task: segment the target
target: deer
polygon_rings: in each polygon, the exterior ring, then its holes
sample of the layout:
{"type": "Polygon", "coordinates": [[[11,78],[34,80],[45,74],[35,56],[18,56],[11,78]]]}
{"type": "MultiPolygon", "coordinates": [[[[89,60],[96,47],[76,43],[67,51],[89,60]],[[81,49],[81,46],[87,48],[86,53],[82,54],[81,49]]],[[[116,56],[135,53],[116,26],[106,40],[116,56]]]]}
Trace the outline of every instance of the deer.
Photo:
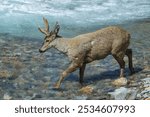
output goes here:
{"type": "Polygon", "coordinates": [[[125,62],[124,60],[125,54],[128,58],[129,69],[132,75],[134,71],[132,60],[132,49],[128,49],[128,48],[130,41],[131,36],[128,32],[120,27],[116,26],[109,26],[105,28],[103,28],[94,32],[91,32],[79,35],[72,38],[65,38],[59,35],[58,33],[59,33],[60,26],[57,21],[56,23],[53,30],[49,31],[49,24],[47,19],[43,17],[44,25],[45,23],[45,28],[43,29],[39,27],[37,29],[45,35],[44,41],[42,46],[39,50],[40,53],[44,53],[46,51],[51,48],[55,48],[56,49],[67,56],[69,58],[70,64],[67,69],[64,70],[60,76],[59,80],[58,80],[54,86],[54,88],[59,89],[64,78],[68,76],[71,73],[78,69],[79,69],[79,80],[80,84],[83,84],[83,80],[85,68],[86,68],[86,64],[93,62],[93,61],[103,59],[109,55],[112,55],[114,58],[118,63],[120,67],[120,77],[118,78],[124,77],[125,62]]]}

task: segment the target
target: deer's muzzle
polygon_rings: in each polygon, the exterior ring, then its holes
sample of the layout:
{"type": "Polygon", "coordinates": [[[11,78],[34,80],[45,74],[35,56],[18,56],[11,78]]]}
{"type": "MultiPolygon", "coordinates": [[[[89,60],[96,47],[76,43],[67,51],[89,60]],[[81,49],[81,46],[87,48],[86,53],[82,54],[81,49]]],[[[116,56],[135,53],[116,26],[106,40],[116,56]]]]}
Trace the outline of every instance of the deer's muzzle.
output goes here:
{"type": "Polygon", "coordinates": [[[39,49],[40,54],[41,53],[45,52],[46,51],[42,51],[44,50],[39,49]]]}

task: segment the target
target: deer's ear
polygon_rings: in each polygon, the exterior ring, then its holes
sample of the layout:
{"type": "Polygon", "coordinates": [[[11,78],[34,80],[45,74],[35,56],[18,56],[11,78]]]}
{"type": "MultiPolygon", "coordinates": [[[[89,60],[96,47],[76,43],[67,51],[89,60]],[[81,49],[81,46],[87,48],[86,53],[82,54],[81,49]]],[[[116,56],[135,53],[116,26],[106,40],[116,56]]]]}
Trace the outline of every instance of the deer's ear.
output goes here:
{"type": "Polygon", "coordinates": [[[60,27],[60,26],[57,21],[54,29],[54,33],[57,34],[58,34],[60,27]]]}

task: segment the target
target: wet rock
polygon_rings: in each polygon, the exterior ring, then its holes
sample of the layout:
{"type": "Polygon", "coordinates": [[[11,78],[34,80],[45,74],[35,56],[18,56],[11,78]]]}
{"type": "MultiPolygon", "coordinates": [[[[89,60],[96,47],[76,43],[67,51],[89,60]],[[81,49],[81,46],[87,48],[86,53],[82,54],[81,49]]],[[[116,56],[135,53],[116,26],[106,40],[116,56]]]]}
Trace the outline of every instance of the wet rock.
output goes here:
{"type": "Polygon", "coordinates": [[[11,100],[12,98],[9,94],[5,93],[7,94],[4,94],[3,99],[6,100],[11,100]]]}
{"type": "Polygon", "coordinates": [[[91,86],[86,86],[82,88],[79,90],[79,91],[84,94],[91,94],[93,92],[94,88],[91,86]]]}
{"type": "Polygon", "coordinates": [[[150,97],[150,78],[148,77],[149,78],[145,78],[141,80],[140,85],[141,83],[140,90],[137,95],[137,99],[146,99],[150,97]]]}
{"type": "Polygon", "coordinates": [[[39,99],[43,97],[39,94],[34,93],[31,99],[34,100],[35,99],[39,99]]]}
{"type": "Polygon", "coordinates": [[[111,97],[111,95],[107,93],[103,92],[104,93],[97,93],[96,91],[90,95],[89,94],[87,100],[111,100],[115,98],[111,97]]]}
{"type": "Polygon", "coordinates": [[[145,90],[145,89],[139,93],[137,97],[140,97],[138,98],[144,99],[150,97],[150,90],[145,90]]]}
{"type": "Polygon", "coordinates": [[[12,74],[10,71],[6,70],[1,70],[0,73],[0,78],[9,78],[13,75],[12,74]]]}
{"type": "Polygon", "coordinates": [[[19,52],[18,52],[13,55],[15,56],[21,56],[23,54],[19,52]]]}
{"type": "Polygon", "coordinates": [[[144,71],[150,71],[150,66],[147,66],[147,63],[145,67],[144,66],[144,71]]]}
{"type": "Polygon", "coordinates": [[[135,100],[138,92],[138,89],[136,88],[130,88],[128,91],[128,93],[126,97],[127,100],[135,100]]]}
{"type": "Polygon", "coordinates": [[[113,81],[112,84],[116,86],[125,86],[127,83],[127,79],[124,77],[122,77],[118,79],[113,81]]]}
{"type": "Polygon", "coordinates": [[[78,96],[74,97],[74,100],[86,100],[87,98],[87,96],[83,95],[82,96],[78,96]]]}
{"type": "Polygon", "coordinates": [[[150,87],[150,77],[142,79],[143,85],[143,87],[150,87]]]}
{"type": "Polygon", "coordinates": [[[128,83],[128,87],[139,87],[139,83],[137,82],[133,82],[129,84],[128,83]]]}
{"type": "Polygon", "coordinates": [[[113,97],[111,98],[114,98],[116,100],[125,100],[128,92],[128,89],[124,87],[121,87],[117,89],[113,92],[108,93],[113,97]]]}
{"type": "Polygon", "coordinates": [[[25,96],[24,99],[27,100],[32,100],[34,98],[30,96],[25,96]]]}
{"type": "Polygon", "coordinates": [[[144,100],[150,100],[150,97],[149,97],[144,100]]]}

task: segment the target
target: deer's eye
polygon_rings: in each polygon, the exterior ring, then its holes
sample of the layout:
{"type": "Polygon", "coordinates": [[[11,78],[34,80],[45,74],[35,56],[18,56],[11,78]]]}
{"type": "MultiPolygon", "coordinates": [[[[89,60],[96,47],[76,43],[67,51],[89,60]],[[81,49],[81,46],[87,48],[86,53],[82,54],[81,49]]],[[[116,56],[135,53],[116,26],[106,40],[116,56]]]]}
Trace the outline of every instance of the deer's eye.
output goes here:
{"type": "Polygon", "coordinates": [[[49,42],[49,40],[46,40],[46,42],[49,42]]]}

